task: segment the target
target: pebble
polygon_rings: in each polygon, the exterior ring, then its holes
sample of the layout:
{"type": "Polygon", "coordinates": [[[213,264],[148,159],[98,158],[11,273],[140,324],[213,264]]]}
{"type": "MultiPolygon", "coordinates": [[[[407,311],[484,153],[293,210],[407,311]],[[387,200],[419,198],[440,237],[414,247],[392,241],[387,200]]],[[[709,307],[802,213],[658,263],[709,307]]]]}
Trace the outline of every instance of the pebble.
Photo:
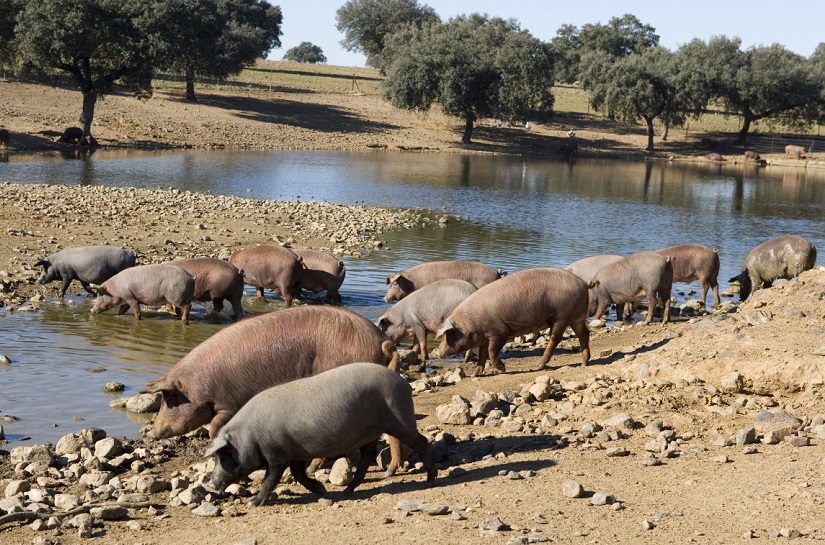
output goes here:
{"type": "Polygon", "coordinates": [[[100,507],[95,507],[90,510],[90,514],[95,518],[106,520],[121,520],[128,515],[128,511],[125,507],[115,506],[98,506],[100,507]]]}
{"type": "Polygon", "coordinates": [[[501,520],[498,516],[493,516],[484,520],[479,524],[478,529],[481,531],[487,531],[498,532],[503,531],[509,529],[509,526],[503,522],[501,520]]]}
{"type": "Polygon", "coordinates": [[[642,523],[642,528],[646,530],[651,530],[655,528],[655,524],[652,522],[647,520],[643,520],[642,523]]]}
{"type": "Polygon", "coordinates": [[[582,485],[576,481],[567,481],[563,483],[562,490],[564,496],[571,498],[578,498],[582,497],[584,493],[584,489],[582,485]]]}
{"type": "Polygon", "coordinates": [[[192,513],[197,516],[204,517],[217,517],[220,513],[218,507],[213,504],[209,502],[203,502],[196,508],[192,510],[192,513]]]}
{"type": "Polygon", "coordinates": [[[104,386],[104,391],[112,393],[119,392],[123,392],[125,389],[125,384],[118,382],[107,382],[104,386]]]}
{"type": "Polygon", "coordinates": [[[597,506],[613,504],[615,501],[615,497],[611,494],[603,492],[595,492],[593,496],[590,501],[591,505],[597,506]]]}

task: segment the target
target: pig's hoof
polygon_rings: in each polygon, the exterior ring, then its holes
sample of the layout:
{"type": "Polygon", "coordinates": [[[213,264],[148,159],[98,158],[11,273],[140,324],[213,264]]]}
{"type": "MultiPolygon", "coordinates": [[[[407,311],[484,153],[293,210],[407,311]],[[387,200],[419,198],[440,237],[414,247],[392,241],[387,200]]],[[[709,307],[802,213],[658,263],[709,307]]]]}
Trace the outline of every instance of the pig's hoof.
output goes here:
{"type": "Polygon", "coordinates": [[[543,363],[541,363],[534,369],[537,371],[539,371],[544,370],[549,368],[547,364],[543,363]]]}

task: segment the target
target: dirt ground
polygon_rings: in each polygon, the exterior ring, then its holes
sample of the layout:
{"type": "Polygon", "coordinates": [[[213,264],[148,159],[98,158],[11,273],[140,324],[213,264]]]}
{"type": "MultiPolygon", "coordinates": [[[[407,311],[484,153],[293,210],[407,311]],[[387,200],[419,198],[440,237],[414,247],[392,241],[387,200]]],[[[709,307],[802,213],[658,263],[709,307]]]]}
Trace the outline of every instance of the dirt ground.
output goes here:
{"type": "MultiPolygon", "coordinates": [[[[457,543],[510,544],[536,542],[598,544],[771,542],[789,539],[825,541],[825,402],[822,398],[825,361],[825,271],[818,267],[793,282],[780,282],[740,305],[728,302],[710,314],[676,316],[670,325],[608,327],[593,332],[591,365],[581,367],[575,339],[564,342],[546,371],[534,371],[541,349],[530,344],[512,348],[506,357],[507,373],[437,385],[414,396],[421,431],[432,437],[440,471],[434,486],[427,486],[420,470],[384,479],[376,467],[350,498],[332,484],[324,500],[291,483],[264,507],[246,508],[240,499],[219,517],[198,517],[185,506],[171,507],[168,491],[151,495],[158,508],[130,510],[128,521],[98,521],[91,539],[80,538],[75,528],[37,531],[22,523],[0,523],[0,542],[9,544],[94,542],[131,544],[332,543],[457,543]],[[436,408],[460,396],[473,401],[479,390],[504,396],[507,391],[519,393],[543,375],[558,383],[553,396],[541,402],[522,394],[508,406],[517,413],[495,425],[444,424],[436,416],[436,408]],[[784,436],[763,421],[766,411],[787,411],[799,419],[784,436]],[[755,444],[736,444],[737,432],[755,426],[755,444]],[[569,480],[581,484],[584,497],[570,498],[562,491],[569,480]],[[402,500],[417,500],[440,509],[413,510],[402,500]],[[629,428],[607,422],[620,413],[631,417],[629,428]],[[592,505],[607,494],[613,503],[592,505]]],[[[115,95],[100,103],[94,134],[105,145],[156,148],[179,146],[290,149],[467,151],[458,144],[460,124],[439,115],[403,113],[367,96],[261,93],[244,96],[218,91],[205,94],[194,106],[171,94],[158,93],[146,103],[115,95]]],[[[222,202],[163,192],[128,196],[146,203],[150,214],[129,214],[123,209],[101,210],[86,218],[83,212],[101,195],[78,189],[61,202],[62,187],[41,192],[2,177],[0,209],[0,297],[7,308],[24,304],[43,290],[33,285],[32,258],[56,247],[106,241],[127,245],[156,260],[198,247],[210,255],[221,255],[230,247],[293,237],[296,244],[330,249],[328,232],[290,223],[290,210],[272,211],[272,203],[239,201],[222,202]]],[[[57,149],[54,130],[75,124],[76,92],[25,84],[0,83],[0,123],[12,131],[11,151],[57,149]]],[[[561,120],[532,128],[481,129],[472,151],[553,154],[571,120],[561,120]]],[[[638,157],[645,136],[639,128],[615,126],[608,131],[576,126],[585,153],[638,157]]],[[[165,443],[174,454],[146,471],[169,480],[201,460],[205,439],[190,439],[165,443]]],[[[340,242],[350,251],[373,246],[382,229],[421,218],[387,216],[367,239],[340,242]]],[[[0,450],[0,486],[28,476],[14,469],[0,450]]],[[[355,224],[386,213],[376,208],[352,219],[355,224]]],[[[226,507],[232,499],[215,501],[226,507]]]]}

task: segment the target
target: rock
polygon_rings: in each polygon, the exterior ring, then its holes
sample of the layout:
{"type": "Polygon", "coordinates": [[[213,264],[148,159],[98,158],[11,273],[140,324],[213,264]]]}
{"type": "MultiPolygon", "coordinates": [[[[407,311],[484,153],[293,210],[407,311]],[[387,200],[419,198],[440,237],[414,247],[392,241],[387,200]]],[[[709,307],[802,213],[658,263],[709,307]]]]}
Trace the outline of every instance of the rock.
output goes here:
{"type": "Polygon", "coordinates": [[[420,500],[412,499],[406,500],[399,500],[396,505],[396,509],[404,511],[409,511],[411,512],[420,511],[422,506],[425,503],[420,500]]]}
{"type": "Polygon", "coordinates": [[[802,425],[802,420],[783,410],[769,411],[771,410],[762,410],[755,416],[754,425],[756,431],[762,433],[771,429],[782,428],[787,428],[795,430],[802,425]]]}
{"type": "Polygon", "coordinates": [[[340,486],[344,486],[348,484],[352,481],[353,476],[349,462],[346,457],[341,457],[335,461],[331,469],[329,477],[329,482],[334,485],[340,486]]]}
{"type": "Polygon", "coordinates": [[[257,539],[255,538],[247,538],[240,541],[235,542],[233,545],[258,545],[257,539]]]}
{"type": "Polygon", "coordinates": [[[609,457],[622,457],[627,456],[630,454],[629,450],[619,447],[613,447],[606,449],[605,453],[609,457]]]}
{"type": "Polygon", "coordinates": [[[742,317],[746,324],[753,326],[766,323],[773,319],[773,313],[766,309],[762,309],[758,310],[753,310],[745,312],[742,317]]]}
{"type": "Polygon", "coordinates": [[[488,531],[497,532],[506,530],[510,527],[502,522],[498,516],[493,516],[484,520],[479,524],[478,529],[481,531],[488,531]]]}
{"type": "Polygon", "coordinates": [[[472,421],[469,404],[463,403],[456,403],[454,402],[441,405],[436,408],[436,415],[440,422],[447,424],[462,425],[470,424],[472,421]]]}
{"type": "Polygon", "coordinates": [[[540,402],[549,399],[553,395],[554,391],[551,385],[546,382],[536,382],[529,387],[529,393],[535,400],[540,402]]]}
{"type": "Polygon", "coordinates": [[[107,382],[104,386],[104,391],[110,393],[123,392],[125,389],[125,384],[118,382],[107,382]]]}
{"type": "Polygon", "coordinates": [[[57,443],[55,447],[55,453],[58,455],[65,455],[79,452],[81,448],[89,446],[88,445],[85,440],[78,434],[67,434],[62,437],[57,443]]]}
{"type": "Polygon", "coordinates": [[[80,505],[80,500],[77,495],[73,494],[65,493],[61,493],[55,495],[53,499],[55,508],[65,511],[68,511],[80,505]]]}
{"type": "Polygon", "coordinates": [[[96,457],[106,459],[110,459],[119,456],[123,451],[122,444],[119,439],[113,437],[109,437],[100,440],[95,443],[95,448],[94,452],[96,457]]]}
{"type": "Polygon", "coordinates": [[[87,539],[92,537],[93,526],[94,522],[93,516],[87,513],[83,513],[72,518],[67,524],[70,527],[78,529],[78,536],[82,539],[87,539]]]}
{"type": "Polygon", "coordinates": [[[421,507],[421,512],[431,516],[437,516],[449,514],[451,510],[448,506],[444,505],[436,504],[424,503],[421,507]]]}
{"type": "Polygon", "coordinates": [[[632,430],[634,425],[633,419],[628,415],[624,413],[620,413],[600,423],[605,428],[611,428],[632,430]]]}
{"type": "Polygon", "coordinates": [[[578,498],[582,497],[584,493],[584,489],[582,485],[576,481],[570,481],[563,482],[562,491],[564,496],[571,498],[578,498]]]}
{"type": "Polygon", "coordinates": [[[151,494],[163,492],[167,490],[168,482],[153,475],[139,475],[135,483],[135,489],[138,493],[151,494]]]}
{"type": "Polygon", "coordinates": [[[13,448],[10,452],[9,456],[9,460],[12,465],[23,463],[29,464],[36,462],[43,462],[48,466],[52,465],[53,461],[53,454],[50,448],[45,445],[36,445],[34,446],[21,446],[13,448]]]}
{"type": "Polygon", "coordinates": [[[209,502],[203,502],[196,508],[192,510],[192,513],[197,516],[204,517],[215,517],[219,516],[220,512],[218,508],[213,504],[209,502]]]}
{"type": "Polygon", "coordinates": [[[94,518],[105,520],[121,520],[127,517],[128,513],[127,508],[118,506],[105,505],[91,508],[90,513],[94,518]]]}
{"type": "Polygon", "coordinates": [[[29,482],[25,480],[13,480],[8,483],[5,489],[5,498],[11,498],[17,496],[18,494],[22,494],[31,490],[31,486],[29,482]]]}
{"type": "Polygon", "coordinates": [[[99,428],[91,427],[83,429],[79,432],[79,436],[85,441],[87,445],[93,445],[106,437],[106,432],[99,428]]]}
{"type": "Polygon", "coordinates": [[[138,413],[143,413],[158,412],[162,401],[162,394],[159,392],[155,393],[139,394],[128,399],[125,406],[128,411],[138,413]]]}
{"type": "Polygon", "coordinates": [[[777,428],[766,431],[763,435],[763,443],[768,444],[776,444],[780,442],[787,436],[791,435],[794,431],[790,428],[777,428]]]}
{"type": "Polygon", "coordinates": [[[643,520],[642,523],[642,528],[646,530],[651,530],[655,528],[655,524],[652,522],[647,520],[643,520]]]}
{"type": "Polygon", "coordinates": [[[740,446],[754,443],[756,439],[756,429],[752,427],[748,427],[738,430],[735,436],[735,441],[736,445],[740,446]]]}
{"type": "Polygon", "coordinates": [[[483,390],[477,390],[473,400],[470,405],[470,409],[471,415],[487,415],[492,411],[497,409],[499,405],[499,398],[497,394],[488,392],[483,390]]]}
{"type": "Polygon", "coordinates": [[[590,503],[595,506],[606,505],[611,504],[615,502],[615,498],[612,494],[601,492],[596,492],[591,499],[590,503]]]}
{"type": "Polygon", "coordinates": [[[185,490],[179,493],[177,497],[184,505],[191,505],[198,504],[204,501],[208,492],[204,487],[198,484],[194,484],[185,490]]]}
{"type": "Polygon", "coordinates": [[[742,391],[744,387],[744,379],[742,375],[737,372],[733,372],[722,377],[720,384],[721,390],[731,393],[738,393],[742,391]]]}
{"type": "Polygon", "coordinates": [[[810,445],[810,439],[806,436],[790,435],[785,437],[784,438],[785,442],[790,445],[794,447],[801,447],[810,445]]]}

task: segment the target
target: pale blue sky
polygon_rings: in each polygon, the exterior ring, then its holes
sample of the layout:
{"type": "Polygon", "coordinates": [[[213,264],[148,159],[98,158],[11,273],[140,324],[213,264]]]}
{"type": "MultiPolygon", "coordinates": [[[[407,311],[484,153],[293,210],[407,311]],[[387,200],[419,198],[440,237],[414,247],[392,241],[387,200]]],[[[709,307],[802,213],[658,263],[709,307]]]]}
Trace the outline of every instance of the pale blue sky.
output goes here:
{"type": "MultiPolygon", "coordinates": [[[[694,38],[707,39],[716,34],[742,38],[743,48],[778,43],[806,57],[810,56],[819,43],[825,41],[825,0],[787,3],[781,0],[728,0],[676,2],[665,0],[642,0],[619,2],[604,0],[568,0],[563,2],[534,0],[419,0],[419,4],[430,5],[444,21],[453,16],[477,12],[509,19],[514,18],[535,37],[545,41],[552,39],[561,25],[569,23],[579,27],[588,23],[607,23],[610,18],[632,12],[642,23],[653,25],[660,38],[660,44],[672,50],[694,38]]],[[[337,31],[335,13],[346,0],[268,0],[280,6],[284,17],[282,47],[271,52],[268,58],[280,60],[288,49],[308,40],[321,47],[330,64],[348,66],[365,66],[364,55],[347,52],[339,44],[343,36],[337,31]]]]}

